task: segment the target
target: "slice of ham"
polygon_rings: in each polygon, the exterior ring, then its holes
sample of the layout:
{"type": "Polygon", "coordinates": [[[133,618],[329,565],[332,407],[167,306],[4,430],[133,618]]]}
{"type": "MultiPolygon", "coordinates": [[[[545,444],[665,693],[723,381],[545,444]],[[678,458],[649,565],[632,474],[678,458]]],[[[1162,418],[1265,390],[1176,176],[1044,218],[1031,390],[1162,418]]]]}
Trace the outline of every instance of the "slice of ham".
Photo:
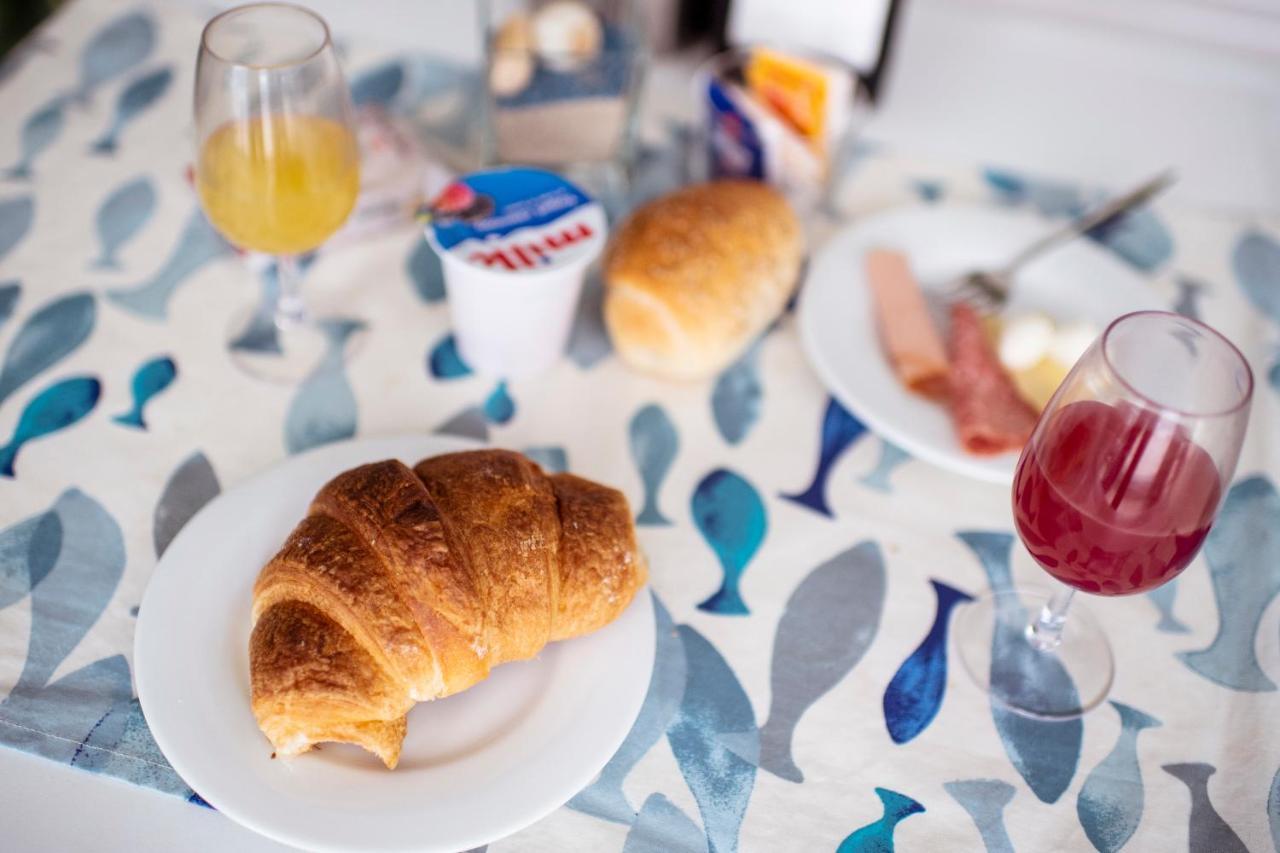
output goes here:
{"type": "Polygon", "coordinates": [[[978,455],[994,455],[1021,448],[1029,438],[1037,420],[1037,413],[1024,401],[988,343],[980,316],[971,306],[961,302],[951,307],[951,327],[948,350],[950,362],[950,387],[949,406],[959,439],[968,452],[978,455]]]}
{"type": "Polygon", "coordinates": [[[910,390],[934,399],[941,399],[946,396],[948,385],[948,363],[942,341],[930,315],[923,295],[903,254],[885,249],[872,249],[865,257],[866,274],[874,297],[881,342],[898,377],[910,390]]]}

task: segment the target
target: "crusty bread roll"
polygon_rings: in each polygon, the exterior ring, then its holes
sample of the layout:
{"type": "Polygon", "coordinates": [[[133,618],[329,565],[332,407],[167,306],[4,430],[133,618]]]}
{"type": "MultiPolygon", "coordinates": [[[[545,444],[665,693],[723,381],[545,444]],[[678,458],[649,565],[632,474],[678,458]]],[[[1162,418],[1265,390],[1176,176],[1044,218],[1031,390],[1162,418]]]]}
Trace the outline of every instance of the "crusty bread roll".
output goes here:
{"type": "Polygon", "coordinates": [[[804,249],[801,225],[782,194],[760,182],[724,180],[689,186],[641,206],[620,226],[605,259],[605,322],[619,357],[637,369],[671,379],[701,379],[726,368],[783,309],[796,284],[804,249]]]}

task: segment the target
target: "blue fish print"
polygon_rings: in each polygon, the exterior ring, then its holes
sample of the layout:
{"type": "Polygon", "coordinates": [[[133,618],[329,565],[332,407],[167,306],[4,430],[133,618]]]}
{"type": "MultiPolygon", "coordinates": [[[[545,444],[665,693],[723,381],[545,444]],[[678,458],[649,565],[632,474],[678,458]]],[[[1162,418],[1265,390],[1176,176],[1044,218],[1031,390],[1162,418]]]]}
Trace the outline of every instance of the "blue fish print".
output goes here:
{"type": "Polygon", "coordinates": [[[698,805],[707,837],[709,853],[732,853],[737,850],[740,826],[754,787],[756,767],[722,745],[721,735],[755,731],[755,723],[750,701],[727,662],[703,636],[690,626],[680,625],[678,630],[687,661],[686,684],[678,715],[667,731],[668,740],[682,774],[698,805]]]}
{"type": "Polygon", "coordinates": [[[442,301],[445,297],[444,277],[440,260],[425,238],[421,238],[416,241],[413,249],[406,263],[406,271],[417,294],[425,303],[432,304],[442,301]]]}
{"type": "Polygon", "coordinates": [[[103,155],[114,154],[117,148],[119,135],[125,126],[159,100],[166,92],[173,78],[173,66],[165,66],[133,81],[124,89],[117,100],[114,117],[100,138],[93,143],[90,149],[92,153],[103,155]]]}
{"type": "Polygon", "coordinates": [[[120,248],[137,234],[153,215],[155,209],[156,195],[150,179],[143,175],[126,183],[112,192],[99,209],[96,216],[96,226],[101,246],[101,254],[92,264],[93,268],[114,270],[120,267],[116,255],[120,248]]]}
{"type": "Polygon", "coordinates": [[[1160,614],[1160,618],[1156,626],[1157,630],[1167,633],[1178,634],[1190,633],[1190,628],[1181,621],[1177,619],[1173,612],[1173,607],[1177,592],[1177,580],[1175,579],[1146,592],[1147,599],[1152,602],[1160,614]]]}
{"type": "Polygon", "coordinates": [[[571,808],[612,822],[631,824],[636,818],[636,813],[623,792],[622,785],[633,768],[666,732],[681,705],[686,687],[687,667],[684,646],[668,611],[654,594],[656,648],[654,666],[645,700],[635,722],[623,743],[601,772],[596,781],[573,798],[567,805],[571,808]]]}
{"type": "Polygon", "coordinates": [[[1168,260],[1173,254],[1174,246],[1171,233],[1154,212],[1146,208],[1132,210],[1087,231],[1086,236],[1109,249],[1138,270],[1145,272],[1152,272],[1168,260]]]}
{"type": "Polygon", "coordinates": [[[515,416],[515,404],[508,391],[506,382],[499,382],[498,384],[486,399],[483,405],[483,411],[487,419],[493,424],[506,424],[515,416]]]}
{"type": "Polygon", "coordinates": [[[447,380],[468,376],[472,373],[471,369],[463,360],[459,354],[453,334],[449,333],[444,336],[431,350],[428,357],[428,368],[431,375],[436,379],[447,380]]]}
{"type": "MultiPolygon", "coordinates": [[[[1010,761],[1037,797],[1046,804],[1056,802],[1069,786],[1078,764],[1083,734],[1083,720],[1049,721],[1027,718],[992,702],[993,721],[1010,761]]],[[[992,679],[1017,678],[1033,656],[1039,654],[1025,640],[1023,632],[1029,620],[1026,610],[1006,595],[1001,600],[997,626],[993,636],[992,679]]],[[[975,553],[988,576],[993,593],[1013,590],[1009,564],[1013,537],[1006,532],[957,532],[958,537],[975,553]]],[[[1073,682],[1056,658],[1048,657],[1035,661],[1043,675],[1037,683],[1043,689],[1055,692],[1075,690],[1073,682]]]]}
{"type": "Polygon", "coordinates": [[[1110,701],[1121,717],[1121,732],[1113,749],[1093,770],[1082,785],[1077,802],[1077,814],[1088,838],[1100,853],[1114,853],[1122,848],[1137,830],[1144,809],[1144,787],[1136,750],[1138,733],[1143,729],[1160,726],[1160,721],[1136,709],[1118,702],[1110,701]]]}
{"type": "Polygon", "coordinates": [[[100,395],[101,387],[98,380],[90,377],[77,377],[60,381],[42,391],[26,405],[21,414],[15,431],[8,445],[0,448],[0,476],[15,477],[14,463],[21,447],[28,442],[64,429],[79,421],[93,410],[100,395]]]}
{"type": "Polygon", "coordinates": [[[405,79],[404,65],[399,61],[392,61],[356,75],[350,86],[352,103],[356,106],[361,106],[374,104],[386,107],[390,106],[402,89],[405,79]]]}
{"type": "Polygon", "coordinates": [[[937,580],[930,579],[937,601],[936,615],[932,626],[923,641],[901,665],[889,683],[883,698],[883,709],[887,728],[893,741],[898,744],[906,743],[918,736],[933,720],[940,709],[946,688],[948,627],[952,611],[960,603],[973,601],[973,596],[937,580]]]}
{"type": "Polygon", "coordinates": [[[826,499],[826,486],[833,464],[843,451],[866,432],[866,427],[859,420],[849,413],[833,398],[829,398],[822,421],[818,464],[810,484],[804,491],[794,494],[784,493],[780,496],[828,517],[834,517],[826,499]]]}
{"type": "Polygon", "coordinates": [[[1280,853],[1280,770],[1278,770],[1272,782],[1267,802],[1267,814],[1273,845],[1278,853],[1280,853]]]}
{"type": "Polygon", "coordinates": [[[25,236],[29,231],[34,218],[34,197],[27,195],[0,201],[0,259],[4,258],[25,236]]]}
{"type": "Polygon", "coordinates": [[[891,474],[899,467],[913,459],[910,455],[893,444],[882,439],[879,459],[872,470],[862,477],[859,481],[867,487],[887,494],[892,492],[891,474]]]}
{"type": "Polygon", "coordinates": [[[910,797],[888,789],[878,787],[874,789],[883,806],[883,814],[880,819],[857,830],[844,839],[837,849],[837,853],[893,853],[895,847],[893,837],[897,824],[907,817],[927,811],[924,806],[910,797]]]}
{"type": "Polygon", "coordinates": [[[21,290],[21,286],[19,282],[0,283],[0,327],[13,315],[21,290]]]}
{"type": "Polygon", "coordinates": [[[643,406],[632,418],[629,425],[629,444],[632,459],[639,471],[644,489],[643,505],[635,520],[638,525],[657,526],[669,526],[672,522],[661,513],[658,504],[658,492],[676,456],[679,442],[676,428],[662,407],[656,403],[643,406]]]}
{"type": "Polygon", "coordinates": [[[202,452],[196,451],[179,465],[168,478],[153,513],[153,543],[157,560],[161,557],[176,535],[201,508],[219,494],[221,490],[216,474],[208,460],[202,452]]]}
{"type": "Polygon", "coordinates": [[[1280,590],[1280,495],[1266,476],[1258,475],[1237,481],[1229,491],[1218,518],[1205,541],[1204,554],[1209,567],[1219,618],[1219,626],[1212,644],[1204,650],[1180,652],[1176,655],[1189,667],[1211,681],[1234,690],[1262,692],[1276,690],[1277,686],[1259,666],[1255,650],[1255,641],[1262,618],[1269,604],[1280,590]]]}
{"type": "MultiPolygon", "coordinates": [[[[262,268],[260,274],[261,292],[259,302],[244,329],[228,343],[229,349],[264,354],[282,354],[275,317],[279,289],[278,264],[273,261],[262,268]]],[[[304,274],[318,257],[318,251],[305,253],[299,260],[299,268],[304,274]]]]}
{"type": "Polygon", "coordinates": [[[1280,242],[1260,231],[1249,231],[1242,236],[1233,251],[1232,266],[1237,283],[1251,303],[1276,323],[1280,323],[1280,242]]]}
{"type": "Polygon", "coordinates": [[[56,512],[50,509],[0,531],[0,610],[20,601],[46,577],[59,556],[62,540],[61,522],[56,512]]]}
{"type": "Polygon", "coordinates": [[[539,465],[546,471],[550,473],[560,473],[568,471],[568,463],[567,454],[564,448],[559,446],[539,446],[537,447],[527,447],[522,451],[525,456],[539,465]]]}
{"type": "Polygon", "coordinates": [[[82,103],[87,102],[94,89],[105,82],[121,75],[145,60],[154,48],[155,40],[155,28],[150,16],[136,11],[116,19],[98,31],[86,46],[81,56],[79,86],[73,96],[82,103]]]}
{"type": "Polygon", "coordinates": [[[739,591],[741,576],[760,546],[766,534],[767,520],[765,507],[757,491],[740,475],[725,469],[717,469],[705,476],[696,487],[691,500],[691,511],[696,526],[715,554],[722,568],[723,580],[719,590],[696,606],[702,610],[723,615],[748,615],[749,610],[739,591]]]}
{"type": "Polygon", "coordinates": [[[284,442],[289,453],[297,453],[307,449],[354,436],[357,426],[357,403],[345,370],[345,354],[348,338],[364,329],[364,323],[359,320],[332,318],[318,321],[327,340],[326,349],[318,365],[302,382],[286,416],[284,442]]]}
{"type": "Polygon", "coordinates": [[[144,719],[137,698],[131,698],[115,704],[94,726],[77,748],[70,761],[73,766],[116,777],[188,799],[195,795],[191,788],[178,776],[161,753],[144,719]]]}
{"type": "Polygon", "coordinates": [[[983,172],[983,177],[999,201],[1009,204],[1031,203],[1044,217],[1074,217],[1084,212],[1085,204],[1078,187],[1072,184],[1028,178],[1002,169],[987,168],[983,172]]]}
{"type": "MultiPolygon", "coordinates": [[[[796,587],[787,602],[776,629],[771,664],[771,700],[768,717],[758,736],[758,767],[790,782],[803,782],[805,776],[793,759],[792,744],[796,724],[808,709],[839,682],[861,661],[877,634],[883,612],[886,578],[882,555],[876,543],[867,541],[846,549],[813,569],[796,587]]],[[[737,736],[724,736],[723,741],[746,759],[755,761],[756,739],[754,732],[746,744],[737,736]]]]}
{"type": "Polygon", "coordinates": [[[626,838],[622,853],[698,853],[707,853],[707,838],[694,822],[661,793],[653,793],[645,802],[626,838]]]}
{"type": "Polygon", "coordinates": [[[736,445],[743,440],[759,418],[763,394],[759,373],[759,356],[763,338],[755,341],[738,360],[723,372],[716,380],[711,397],[711,406],[714,420],[721,435],[728,443],[736,445]]]}
{"type": "Polygon", "coordinates": [[[1172,308],[1175,312],[1195,320],[1202,320],[1199,304],[1206,287],[1203,283],[1186,276],[1177,276],[1174,283],[1178,290],[1178,295],[1172,308]]]}
{"type": "Polygon", "coordinates": [[[58,96],[42,106],[30,115],[24,124],[20,133],[20,155],[18,161],[6,170],[6,176],[11,179],[27,180],[31,178],[33,161],[57,140],[64,126],[66,101],[64,97],[58,96]]]}
{"type": "Polygon", "coordinates": [[[1162,769],[1184,783],[1190,792],[1191,808],[1189,819],[1188,853],[1248,853],[1248,848],[1215,809],[1208,795],[1208,780],[1216,771],[1215,767],[1206,763],[1177,763],[1163,765],[1162,769]]]}
{"type": "Polygon", "coordinates": [[[132,379],[131,386],[133,405],[129,411],[113,417],[113,421],[119,424],[143,430],[147,428],[144,416],[144,409],[149,401],[169,387],[177,376],[176,365],[171,357],[161,356],[148,361],[138,368],[132,379]]]}
{"type": "Polygon", "coordinates": [[[612,345],[603,321],[603,307],[604,291],[601,273],[598,267],[593,267],[588,273],[584,281],[567,347],[568,357],[580,368],[585,370],[594,366],[612,351],[612,345]]]}
{"type": "Polygon", "coordinates": [[[943,194],[943,184],[938,180],[918,179],[911,182],[912,188],[922,201],[932,204],[940,200],[943,194]]]}
{"type": "Polygon", "coordinates": [[[948,782],[943,787],[970,815],[978,829],[987,853],[1015,853],[1004,823],[1003,811],[1015,795],[1015,787],[1003,781],[994,779],[974,779],[948,782]]]}
{"type": "Polygon", "coordinates": [[[470,406],[449,419],[434,430],[438,434],[452,435],[482,441],[488,441],[488,421],[482,408],[478,406],[470,406]]]}
{"type": "MultiPolygon", "coordinates": [[[[51,684],[41,685],[18,683],[0,705],[0,723],[6,722],[11,725],[0,724],[0,743],[64,763],[71,763],[84,750],[82,745],[92,734],[97,723],[118,704],[129,701],[132,693],[128,664],[122,655],[114,655],[83,667],[51,684]]],[[[33,633],[32,643],[39,642],[33,633]]]]}
{"type": "Polygon", "coordinates": [[[161,320],[167,316],[168,303],[174,292],[194,272],[209,262],[231,254],[232,249],[206,220],[202,212],[197,208],[190,217],[177,243],[161,269],[148,280],[132,287],[108,290],[107,297],[125,309],[147,318],[161,320]]]}
{"type": "Polygon", "coordinates": [[[93,297],[89,293],[80,292],[61,297],[44,305],[29,317],[10,342],[0,373],[0,404],[30,380],[62,359],[79,347],[92,331],[96,318],[96,305],[93,297]]]}

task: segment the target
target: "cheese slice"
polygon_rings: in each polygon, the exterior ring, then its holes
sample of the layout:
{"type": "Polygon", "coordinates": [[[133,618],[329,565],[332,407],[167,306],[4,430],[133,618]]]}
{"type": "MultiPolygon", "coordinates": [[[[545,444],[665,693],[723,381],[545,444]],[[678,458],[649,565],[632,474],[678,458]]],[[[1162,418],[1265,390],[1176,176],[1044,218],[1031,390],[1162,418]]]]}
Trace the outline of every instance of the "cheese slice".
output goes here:
{"type": "Polygon", "coordinates": [[[949,367],[945,349],[930,314],[925,300],[904,256],[900,252],[875,248],[866,254],[865,269],[875,302],[881,343],[900,380],[912,391],[933,398],[943,398],[947,392],[949,367]]]}

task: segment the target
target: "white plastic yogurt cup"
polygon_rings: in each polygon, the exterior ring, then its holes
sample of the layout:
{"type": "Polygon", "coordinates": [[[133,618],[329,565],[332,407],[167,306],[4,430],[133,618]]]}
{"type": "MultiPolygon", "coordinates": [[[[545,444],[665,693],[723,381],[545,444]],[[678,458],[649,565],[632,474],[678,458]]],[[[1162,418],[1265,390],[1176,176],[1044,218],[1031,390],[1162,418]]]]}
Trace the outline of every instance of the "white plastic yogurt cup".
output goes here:
{"type": "Polygon", "coordinates": [[[550,172],[528,168],[505,168],[472,173],[451,183],[430,206],[426,237],[442,261],[446,290],[459,354],[475,371],[503,378],[533,374],[552,366],[564,353],[585,274],[604,246],[607,230],[603,208],[573,184],[550,172]]]}

